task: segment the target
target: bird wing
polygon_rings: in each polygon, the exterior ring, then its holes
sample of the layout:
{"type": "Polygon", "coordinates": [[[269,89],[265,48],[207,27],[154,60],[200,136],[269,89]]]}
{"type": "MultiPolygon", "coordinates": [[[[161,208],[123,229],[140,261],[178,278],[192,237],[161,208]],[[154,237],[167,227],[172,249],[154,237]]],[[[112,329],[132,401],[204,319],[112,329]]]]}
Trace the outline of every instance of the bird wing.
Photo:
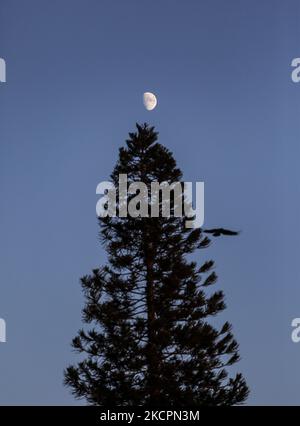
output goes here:
{"type": "Polygon", "coordinates": [[[231,236],[240,234],[236,231],[227,230],[229,229],[220,228],[216,228],[214,229],[205,229],[204,232],[207,233],[213,234],[214,236],[225,235],[231,236]]]}

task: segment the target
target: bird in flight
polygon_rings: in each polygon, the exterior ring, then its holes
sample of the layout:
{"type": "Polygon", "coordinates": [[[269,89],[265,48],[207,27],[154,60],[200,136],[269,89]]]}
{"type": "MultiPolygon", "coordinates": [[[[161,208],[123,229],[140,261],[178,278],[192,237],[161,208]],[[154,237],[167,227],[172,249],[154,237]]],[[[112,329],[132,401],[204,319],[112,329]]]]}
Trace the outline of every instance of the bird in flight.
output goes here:
{"type": "Polygon", "coordinates": [[[228,230],[223,228],[216,228],[214,229],[205,229],[204,232],[210,234],[211,234],[216,237],[218,237],[222,235],[231,236],[238,235],[239,233],[240,232],[228,230]]]}

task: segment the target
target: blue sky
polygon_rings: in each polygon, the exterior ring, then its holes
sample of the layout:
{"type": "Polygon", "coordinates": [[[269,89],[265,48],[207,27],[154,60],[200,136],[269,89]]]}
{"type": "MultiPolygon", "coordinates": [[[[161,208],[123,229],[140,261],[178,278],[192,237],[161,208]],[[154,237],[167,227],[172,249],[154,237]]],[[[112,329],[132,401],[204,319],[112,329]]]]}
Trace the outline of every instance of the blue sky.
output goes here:
{"type": "Polygon", "coordinates": [[[1,140],[0,145],[0,315],[7,323],[7,343],[0,345],[0,404],[77,404],[62,383],[64,367],[78,358],[71,351],[69,343],[81,325],[82,298],[78,278],[106,261],[105,254],[99,244],[95,207],[97,200],[95,189],[100,181],[107,180],[117,158],[118,151],[136,122],[150,122],[160,133],[160,142],[172,150],[186,181],[205,181],[205,223],[207,227],[224,226],[243,231],[238,238],[217,240],[213,247],[199,254],[199,260],[215,258],[219,277],[218,286],[224,290],[228,307],[221,318],[233,323],[242,358],[237,368],[244,373],[251,388],[250,404],[299,404],[300,371],[299,366],[300,345],[291,342],[291,320],[300,316],[299,257],[300,234],[299,227],[300,84],[291,82],[291,60],[300,56],[300,1],[258,0],[137,1],[61,0],[0,0],[0,56],[7,62],[7,83],[0,85],[1,140]],[[158,107],[150,113],[142,105],[142,93],[151,90],[158,96],[158,107]]]}

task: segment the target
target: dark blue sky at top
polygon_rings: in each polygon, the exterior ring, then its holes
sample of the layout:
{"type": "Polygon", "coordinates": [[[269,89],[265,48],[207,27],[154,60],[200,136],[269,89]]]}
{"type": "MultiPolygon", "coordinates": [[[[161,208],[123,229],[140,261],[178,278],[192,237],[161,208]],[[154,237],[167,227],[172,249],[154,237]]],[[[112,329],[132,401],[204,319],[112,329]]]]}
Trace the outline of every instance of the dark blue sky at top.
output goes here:
{"type": "Polygon", "coordinates": [[[80,327],[83,301],[78,278],[105,262],[106,256],[99,243],[95,207],[97,200],[95,189],[100,181],[107,180],[117,158],[118,150],[137,121],[155,125],[160,134],[160,142],[172,150],[186,181],[205,181],[205,223],[206,227],[221,226],[242,230],[240,237],[217,239],[212,247],[197,254],[199,261],[215,258],[219,278],[218,287],[224,290],[228,307],[220,319],[232,322],[242,358],[236,369],[243,372],[251,388],[250,404],[299,404],[300,371],[299,366],[300,346],[291,342],[291,319],[300,316],[299,256],[300,236],[299,224],[300,84],[291,82],[291,59],[300,56],[300,1],[258,0],[123,1],[77,0],[0,0],[0,56],[7,61],[7,83],[0,86],[0,315],[7,323],[7,344],[0,344],[0,404],[77,404],[62,383],[64,367],[78,358],[71,350],[69,343],[80,327]],[[158,96],[158,107],[151,113],[142,106],[142,93],[151,90],[158,96]]]}

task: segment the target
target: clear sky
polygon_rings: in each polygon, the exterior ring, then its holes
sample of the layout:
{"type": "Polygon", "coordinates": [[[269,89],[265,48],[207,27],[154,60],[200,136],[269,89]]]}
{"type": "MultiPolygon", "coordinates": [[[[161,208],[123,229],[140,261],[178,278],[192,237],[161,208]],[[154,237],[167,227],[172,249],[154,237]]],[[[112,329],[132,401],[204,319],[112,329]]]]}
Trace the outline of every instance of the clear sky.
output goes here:
{"type": "Polygon", "coordinates": [[[68,389],[63,387],[63,368],[78,357],[72,353],[69,343],[81,326],[81,309],[83,302],[78,278],[105,262],[105,254],[99,243],[95,208],[97,200],[95,189],[100,181],[107,180],[117,158],[118,150],[137,121],[155,125],[160,134],[160,142],[172,150],[186,181],[205,181],[205,223],[207,227],[224,226],[243,231],[239,237],[217,240],[213,247],[199,253],[199,261],[210,257],[216,260],[220,287],[224,290],[228,307],[221,318],[232,322],[242,358],[237,368],[245,375],[251,389],[250,404],[299,404],[300,371],[299,367],[300,345],[291,341],[291,320],[300,316],[299,256],[300,238],[299,221],[300,85],[291,81],[291,60],[300,56],[300,0],[191,0],[187,1],[103,0],[0,0],[0,56],[7,61],[7,83],[0,85],[0,315],[7,323],[7,343],[0,345],[0,404],[76,404],[68,389]],[[150,113],[142,105],[142,93],[151,90],[158,96],[158,107],[150,113]]]}

